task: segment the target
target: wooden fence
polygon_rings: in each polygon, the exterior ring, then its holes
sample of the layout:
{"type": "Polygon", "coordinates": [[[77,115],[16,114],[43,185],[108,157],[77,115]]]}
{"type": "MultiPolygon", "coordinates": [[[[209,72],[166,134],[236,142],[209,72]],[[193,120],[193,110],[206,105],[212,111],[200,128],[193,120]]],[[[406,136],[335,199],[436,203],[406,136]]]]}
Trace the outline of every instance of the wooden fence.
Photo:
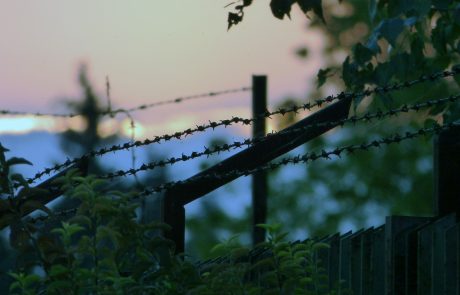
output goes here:
{"type": "MultiPolygon", "coordinates": [[[[311,240],[328,244],[331,248],[318,250],[317,258],[325,269],[330,290],[339,290],[339,294],[372,295],[436,295],[440,294],[453,295],[460,295],[460,225],[459,221],[460,211],[460,127],[437,134],[434,140],[434,192],[433,217],[390,216],[383,225],[344,234],[333,234],[311,240]]],[[[248,260],[254,263],[270,254],[268,250],[255,249],[250,252],[248,260]]],[[[205,269],[213,264],[225,261],[225,257],[199,263],[199,267],[205,269]]],[[[294,243],[310,241],[308,239],[294,243]]]]}

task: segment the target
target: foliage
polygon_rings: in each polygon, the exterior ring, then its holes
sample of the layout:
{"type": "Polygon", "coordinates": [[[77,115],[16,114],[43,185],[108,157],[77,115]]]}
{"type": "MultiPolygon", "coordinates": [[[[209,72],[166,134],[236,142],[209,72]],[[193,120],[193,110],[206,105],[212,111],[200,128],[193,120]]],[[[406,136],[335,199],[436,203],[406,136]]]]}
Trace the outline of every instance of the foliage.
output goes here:
{"type": "MultiPolygon", "coordinates": [[[[80,204],[75,215],[48,229],[38,230],[39,224],[27,218],[23,220],[23,206],[12,206],[24,199],[27,205],[31,190],[26,182],[16,181],[22,177],[8,172],[11,165],[30,164],[27,160],[19,158],[6,159],[4,154],[8,150],[0,145],[1,181],[1,201],[2,207],[0,223],[11,227],[10,243],[19,256],[27,259],[18,260],[15,269],[10,270],[9,275],[13,280],[9,288],[10,294],[59,294],[64,292],[71,294],[336,294],[328,290],[327,277],[315,253],[328,245],[313,242],[292,244],[285,241],[286,233],[281,233],[280,225],[260,225],[269,231],[269,240],[258,247],[265,255],[254,263],[250,263],[249,249],[241,246],[232,238],[215,246],[212,254],[225,257],[222,263],[206,263],[200,266],[189,262],[181,255],[174,255],[174,244],[158,235],[158,231],[168,230],[169,226],[160,222],[141,223],[137,222],[135,210],[138,205],[130,200],[133,194],[104,190],[104,181],[93,176],[81,177],[76,170],[71,170],[64,176],[55,180],[55,184],[61,186],[67,198],[78,199],[80,204]],[[15,193],[15,184],[29,189],[26,194],[22,191],[15,193]]],[[[37,202],[27,206],[45,211],[49,219],[53,219],[53,213],[45,206],[37,202]]]]}
{"type": "MultiPolygon", "coordinates": [[[[322,6],[321,0],[271,0],[270,5],[271,10],[274,16],[279,19],[283,19],[286,15],[289,19],[293,4],[297,4],[303,13],[306,14],[312,10],[318,17],[324,21],[323,11],[322,6]]],[[[244,16],[244,9],[252,4],[253,0],[239,0],[228,5],[236,4],[234,7],[234,12],[229,12],[228,17],[228,29],[242,21],[244,16]]]]}
{"type": "MultiPolygon", "coordinates": [[[[318,70],[316,84],[318,89],[308,93],[309,97],[327,96],[339,89],[350,91],[360,91],[370,86],[383,86],[391,83],[406,81],[455,66],[459,63],[459,51],[460,23],[458,17],[460,9],[460,1],[452,0],[441,1],[435,0],[409,1],[391,0],[320,0],[308,2],[320,5],[322,12],[308,21],[308,30],[319,32],[325,41],[323,52],[324,66],[318,70]]],[[[385,215],[393,214],[426,216],[432,214],[432,143],[422,139],[366,153],[361,153],[327,161],[317,161],[307,165],[295,178],[283,179],[283,170],[276,172],[270,176],[269,220],[280,220],[297,235],[319,235],[345,229],[356,228],[382,223],[385,215]]],[[[457,104],[446,104],[426,111],[410,114],[372,124],[367,123],[347,126],[309,143],[303,147],[307,152],[351,144],[358,144],[371,138],[385,136],[402,129],[417,128],[434,121],[439,123],[457,120],[460,114],[457,104]]],[[[447,96],[459,90],[458,78],[429,82],[401,91],[355,99],[353,111],[356,115],[379,108],[388,110],[406,104],[447,96]]],[[[275,17],[287,15],[297,1],[278,1],[272,0],[270,6],[275,17]],[[282,13],[277,14],[275,8],[282,13]]],[[[278,124],[285,127],[297,119],[283,117],[278,124]]],[[[308,52],[312,50],[303,45],[297,52],[308,52]]],[[[308,61],[311,56],[296,54],[308,61]]],[[[291,97],[284,102],[293,103],[291,97]]]]}

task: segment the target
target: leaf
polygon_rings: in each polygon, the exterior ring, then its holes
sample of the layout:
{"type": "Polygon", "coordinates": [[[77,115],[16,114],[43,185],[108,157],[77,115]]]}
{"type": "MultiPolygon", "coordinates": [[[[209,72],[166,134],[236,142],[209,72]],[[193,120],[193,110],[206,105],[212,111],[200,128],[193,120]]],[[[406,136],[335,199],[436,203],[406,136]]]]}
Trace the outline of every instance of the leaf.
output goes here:
{"type": "Polygon", "coordinates": [[[251,267],[252,270],[263,268],[271,268],[275,266],[274,262],[272,258],[266,258],[258,261],[254,264],[251,267]]]}
{"type": "Polygon", "coordinates": [[[354,59],[357,64],[362,66],[363,65],[367,62],[371,60],[374,55],[374,52],[365,46],[360,43],[359,43],[355,45],[353,49],[353,55],[354,59]]]}
{"type": "Polygon", "coordinates": [[[16,224],[18,223],[12,223],[10,227],[11,231],[9,236],[10,240],[10,244],[13,248],[20,249],[25,249],[29,244],[29,236],[27,232],[22,228],[23,227],[16,224]]]}
{"type": "Polygon", "coordinates": [[[271,0],[270,5],[273,14],[276,18],[280,19],[284,19],[284,16],[287,15],[290,19],[290,13],[292,5],[294,0],[271,0]]]}
{"type": "Polygon", "coordinates": [[[377,12],[377,0],[370,0],[369,2],[369,6],[368,10],[369,14],[369,18],[372,24],[373,21],[374,22],[377,12]]]}
{"type": "Polygon", "coordinates": [[[241,258],[247,256],[249,252],[249,249],[244,247],[238,247],[236,248],[231,250],[231,254],[234,260],[241,258]]]}
{"type": "Polygon", "coordinates": [[[213,255],[220,256],[226,254],[227,248],[228,247],[224,244],[220,243],[211,248],[210,253],[213,255]]]}
{"type": "Polygon", "coordinates": [[[23,158],[13,157],[9,159],[6,162],[7,165],[10,166],[16,165],[20,164],[33,165],[32,163],[25,159],[23,158]]]}
{"type": "Polygon", "coordinates": [[[460,25],[460,4],[458,4],[455,8],[455,9],[453,13],[453,17],[455,24],[460,25]]]}
{"type": "Polygon", "coordinates": [[[50,271],[49,272],[49,276],[54,277],[64,275],[70,272],[70,270],[66,267],[62,265],[57,264],[52,266],[50,271]]]}
{"type": "Polygon", "coordinates": [[[317,74],[317,88],[319,88],[324,85],[327,79],[328,78],[332,76],[330,73],[332,70],[331,68],[328,68],[324,69],[320,69],[317,74]]]}
{"type": "Polygon", "coordinates": [[[312,247],[312,250],[315,251],[317,251],[323,249],[330,249],[330,245],[326,243],[318,242],[319,243],[315,243],[312,247]]]}
{"type": "Polygon", "coordinates": [[[430,11],[431,7],[431,0],[399,0],[395,1],[390,1],[388,4],[388,10],[390,17],[400,17],[403,13],[407,16],[415,16],[419,18],[425,17],[430,11]]]}
{"type": "Polygon", "coordinates": [[[394,18],[392,19],[384,20],[381,24],[379,31],[381,36],[387,40],[393,47],[396,47],[396,41],[399,36],[402,32],[405,26],[405,24],[403,20],[399,18],[394,18]]]}
{"type": "Polygon", "coordinates": [[[297,2],[304,14],[305,14],[311,10],[313,10],[316,15],[325,23],[322,6],[322,0],[297,0],[297,2]]]}
{"type": "Polygon", "coordinates": [[[16,173],[11,175],[11,180],[12,180],[18,184],[24,187],[28,187],[29,185],[29,184],[21,174],[16,173]]]}
{"type": "Polygon", "coordinates": [[[439,10],[448,10],[449,8],[449,6],[452,2],[452,0],[432,0],[432,3],[435,8],[439,10]]]}

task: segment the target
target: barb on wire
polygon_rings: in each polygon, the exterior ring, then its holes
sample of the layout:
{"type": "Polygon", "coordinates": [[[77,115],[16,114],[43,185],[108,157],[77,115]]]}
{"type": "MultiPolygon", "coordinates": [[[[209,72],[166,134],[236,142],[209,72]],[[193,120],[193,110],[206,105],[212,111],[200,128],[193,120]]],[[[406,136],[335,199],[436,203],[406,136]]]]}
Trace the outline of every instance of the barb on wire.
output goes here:
{"type": "Polygon", "coordinates": [[[385,112],[378,110],[375,112],[369,112],[361,116],[353,116],[349,118],[338,121],[312,124],[287,131],[273,132],[267,135],[250,139],[248,138],[241,141],[236,141],[232,143],[213,146],[212,148],[205,147],[204,150],[198,152],[194,151],[187,155],[183,154],[179,157],[172,157],[166,160],[154,161],[147,163],[143,163],[140,167],[127,170],[120,170],[100,176],[104,179],[113,179],[119,177],[131,175],[135,175],[139,172],[143,171],[152,170],[158,167],[164,167],[167,165],[173,165],[180,162],[183,162],[205,156],[209,156],[223,152],[227,152],[233,149],[243,148],[243,147],[252,145],[265,140],[266,138],[278,133],[296,133],[300,131],[306,131],[310,129],[327,126],[334,126],[338,125],[343,127],[346,124],[354,124],[358,122],[370,122],[376,119],[379,120],[402,113],[413,111],[418,111],[421,109],[437,106],[446,103],[460,100],[460,94],[445,97],[445,98],[429,100],[421,103],[410,105],[404,105],[399,108],[390,110],[385,112]]]}
{"type": "Polygon", "coordinates": [[[121,144],[103,148],[95,151],[92,151],[80,157],[71,160],[69,159],[65,162],[43,170],[35,174],[33,178],[28,179],[28,183],[32,183],[43,176],[59,170],[87,158],[93,158],[97,156],[101,156],[107,153],[127,150],[133,147],[138,147],[168,141],[175,139],[179,139],[198,132],[203,132],[209,129],[214,129],[222,126],[226,127],[235,124],[251,125],[256,120],[263,118],[269,118],[274,115],[284,115],[292,112],[296,113],[302,110],[310,110],[316,107],[320,107],[324,104],[350,97],[353,98],[360,98],[369,96],[373,94],[388,93],[394,91],[412,87],[414,85],[428,81],[432,81],[456,75],[460,73],[460,67],[455,67],[450,71],[444,71],[428,75],[423,75],[417,79],[394,84],[386,86],[379,86],[367,89],[361,92],[350,93],[342,92],[336,95],[332,95],[315,101],[311,103],[307,103],[300,105],[296,105],[285,108],[280,108],[272,112],[268,112],[254,118],[249,118],[231,117],[233,118],[217,121],[209,121],[209,124],[198,125],[194,128],[190,128],[173,134],[167,134],[155,137],[151,139],[146,139],[142,141],[128,142],[121,144]]]}
{"type": "MultiPolygon", "coordinates": [[[[148,104],[143,104],[135,107],[124,109],[126,108],[121,108],[112,110],[111,106],[110,95],[110,83],[107,75],[106,80],[106,93],[108,100],[108,109],[104,111],[100,112],[101,115],[114,117],[116,115],[120,113],[133,112],[152,108],[164,105],[181,103],[185,101],[192,100],[209,97],[213,97],[227,94],[250,91],[253,88],[249,87],[244,87],[219,91],[213,91],[205,93],[199,94],[180,97],[173,99],[156,102],[148,104]]],[[[69,118],[80,116],[80,114],[76,113],[69,113],[65,114],[53,113],[29,112],[17,111],[4,110],[0,110],[0,115],[18,115],[43,116],[69,118]]]]}
{"type": "MultiPolygon", "coordinates": [[[[145,189],[132,197],[132,200],[141,199],[150,195],[170,189],[176,186],[199,180],[206,180],[221,179],[236,176],[248,176],[256,172],[263,171],[273,170],[286,165],[307,164],[322,159],[340,158],[344,153],[349,154],[359,151],[368,151],[371,149],[393,144],[398,144],[405,141],[432,134],[438,134],[443,131],[456,127],[460,127],[460,123],[456,122],[441,125],[437,125],[427,128],[422,128],[412,132],[407,132],[403,134],[397,133],[390,136],[359,144],[349,145],[338,147],[332,149],[302,154],[291,157],[287,157],[277,162],[271,162],[260,166],[254,169],[244,170],[235,170],[220,174],[209,174],[194,178],[190,178],[186,180],[172,181],[153,187],[145,189]]],[[[77,208],[55,213],[50,217],[64,216],[75,213],[77,208]]],[[[31,218],[30,222],[43,221],[49,218],[48,216],[44,216],[37,218],[31,218]]]]}
{"type": "MultiPolygon", "coordinates": [[[[328,150],[321,150],[321,152],[313,152],[299,155],[292,157],[287,157],[277,162],[271,162],[253,169],[241,171],[242,170],[236,170],[221,174],[213,174],[203,175],[199,177],[201,179],[219,179],[226,178],[230,176],[247,176],[260,171],[273,170],[279,167],[291,164],[309,163],[321,159],[331,159],[331,156],[341,157],[343,153],[351,154],[357,151],[367,151],[372,148],[375,148],[400,142],[431,134],[438,134],[442,131],[451,129],[451,128],[460,126],[460,123],[453,122],[442,125],[435,125],[434,127],[422,128],[413,132],[407,132],[404,134],[395,133],[394,135],[376,140],[359,144],[343,146],[328,150]]],[[[171,181],[155,187],[146,189],[138,194],[134,199],[140,198],[167,190],[177,185],[182,185],[186,183],[196,181],[198,178],[192,178],[184,181],[171,181]]]]}

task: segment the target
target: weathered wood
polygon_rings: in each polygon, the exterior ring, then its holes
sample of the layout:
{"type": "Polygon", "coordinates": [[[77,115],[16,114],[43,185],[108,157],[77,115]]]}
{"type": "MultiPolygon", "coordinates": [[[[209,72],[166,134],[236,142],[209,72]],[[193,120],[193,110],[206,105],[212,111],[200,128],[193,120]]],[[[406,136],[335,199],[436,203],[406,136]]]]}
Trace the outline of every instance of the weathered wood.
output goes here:
{"type": "Polygon", "coordinates": [[[417,256],[417,294],[422,295],[434,295],[432,287],[433,286],[432,281],[433,276],[432,271],[433,244],[433,233],[434,229],[432,223],[418,232],[418,250],[417,256]]]}
{"type": "Polygon", "coordinates": [[[445,293],[447,295],[456,295],[460,294],[460,257],[459,253],[460,249],[460,225],[457,223],[456,225],[452,226],[445,231],[446,246],[445,257],[446,264],[445,267],[446,274],[445,279],[445,284],[446,288],[445,293]]]}
{"type": "Polygon", "coordinates": [[[355,234],[349,232],[341,237],[340,241],[339,266],[339,279],[340,281],[339,290],[341,293],[347,290],[351,290],[351,268],[352,270],[351,264],[352,260],[351,245],[351,239],[355,234]]]}
{"type": "Polygon", "coordinates": [[[372,250],[372,290],[369,294],[381,295],[385,294],[385,270],[384,272],[385,264],[385,259],[386,255],[385,246],[385,226],[381,226],[376,228],[373,235],[372,250]]]}
{"type": "Polygon", "coordinates": [[[438,216],[443,216],[452,213],[457,213],[458,218],[460,215],[460,139],[460,126],[455,126],[450,129],[442,132],[438,135],[434,137],[434,187],[435,191],[434,196],[434,213],[438,216]]]}
{"type": "Polygon", "coordinates": [[[426,218],[426,221],[415,227],[407,231],[403,234],[405,242],[405,247],[407,251],[405,259],[405,289],[403,294],[410,295],[416,293],[418,281],[417,283],[418,257],[418,232],[434,221],[432,218],[426,218]]]}
{"type": "Polygon", "coordinates": [[[385,247],[386,251],[385,274],[385,286],[386,294],[403,294],[405,289],[406,281],[406,265],[405,265],[407,254],[407,247],[406,249],[404,234],[426,221],[426,218],[418,217],[396,216],[386,217],[385,230],[385,247]]]}
{"type": "Polygon", "coordinates": [[[372,291],[372,273],[373,269],[372,264],[372,241],[375,230],[372,226],[371,228],[365,231],[362,236],[361,243],[361,285],[361,295],[373,294],[372,291]]]}
{"type": "Polygon", "coordinates": [[[453,214],[444,217],[440,219],[433,223],[434,230],[433,233],[433,259],[432,263],[433,273],[433,294],[446,294],[446,280],[445,282],[446,274],[446,244],[445,233],[447,229],[455,225],[456,221],[456,216],[453,214]]]}
{"type": "Polygon", "coordinates": [[[232,171],[245,171],[254,169],[269,162],[291,150],[322,134],[338,125],[340,120],[345,119],[348,115],[351,104],[351,97],[347,97],[311,115],[276,134],[267,137],[263,140],[210,168],[195,175],[183,182],[166,191],[163,213],[163,220],[167,220],[173,222],[171,231],[167,233],[167,237],[173,237],[182,240],[174,240],[177,246],[184,244],[185,222],[181,215],[177,220],[174,216],[166,216],[169,214],[180,214],[179,209],[165,208],[171,206],[178,207],[183,206],[199,198],[225,184],[237,178],[242,175],[231,174],[227,174],[232,171]],[[329,121],[336,124],[327,124],[306,130],[301,128],[318,123],[329,123],[329,121]],[[214,175],[220,176],[214,178],[206,177],[214,175]]]}
{"type": "MultiPolygon", "coordinates": [[[[268,192],[267,171],[260,171],[253,174],[252,179],[252,238],[253,246],[265,241],[266,231],[264,228],[258,227],[255,225],[266,223],[267,213],[267,198],[268,192]]],[[[253,76],[252,85],[253,92],[252,103],[252,115],[255,119],[253,125],[253,138],[266,136],[266,118],[264,117],[267,107],[267,76],[253,76]]]]}

